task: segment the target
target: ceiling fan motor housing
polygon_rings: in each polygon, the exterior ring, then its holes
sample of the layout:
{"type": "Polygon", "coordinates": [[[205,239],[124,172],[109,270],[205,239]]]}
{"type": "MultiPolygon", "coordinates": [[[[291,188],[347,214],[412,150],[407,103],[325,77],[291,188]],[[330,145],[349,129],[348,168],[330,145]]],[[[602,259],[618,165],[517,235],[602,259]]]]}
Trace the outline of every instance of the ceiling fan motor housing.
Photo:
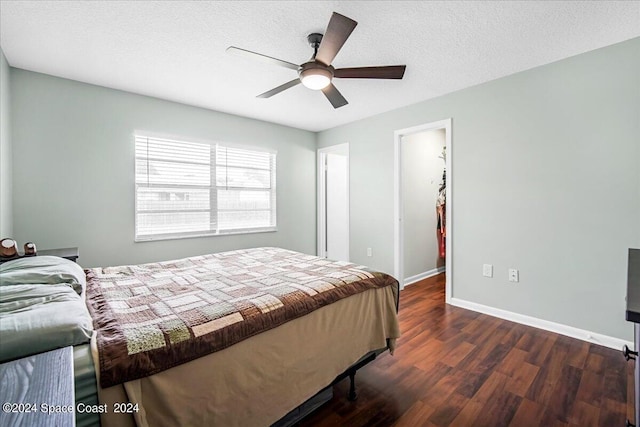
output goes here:
{"type": "Polygon", "coordinates": [[[298,70],[298,73],[301,79],[308,75],[313,74],[318,75],[322,75],[326,76],[330,80],[333,78],[335,69],[333,66],[328,66],[318,61],[314,60],[301,64],[298,70]]]}

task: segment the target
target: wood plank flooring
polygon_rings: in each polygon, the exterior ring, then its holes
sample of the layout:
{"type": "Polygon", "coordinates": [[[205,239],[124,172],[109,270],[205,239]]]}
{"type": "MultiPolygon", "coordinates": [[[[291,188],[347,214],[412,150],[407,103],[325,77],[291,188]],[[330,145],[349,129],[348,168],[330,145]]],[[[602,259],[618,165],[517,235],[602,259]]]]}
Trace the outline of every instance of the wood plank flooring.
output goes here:
{"type": "Polygon", "coordinates": [[[444,274],[407,287],[401,294],[399,315],[402,335],[394,357],[386,353],[359,371],[356,377],[358,400],[354,402],[347,401],[348,379],[335,386],[333,399],[301,422],[299,426],[485,426],[489,427],[510,426],[525,427],[582,426],[623,427],[627,418],[633,418],[633,364],[624,360],[622,352],[444,304],[444,274]]]}

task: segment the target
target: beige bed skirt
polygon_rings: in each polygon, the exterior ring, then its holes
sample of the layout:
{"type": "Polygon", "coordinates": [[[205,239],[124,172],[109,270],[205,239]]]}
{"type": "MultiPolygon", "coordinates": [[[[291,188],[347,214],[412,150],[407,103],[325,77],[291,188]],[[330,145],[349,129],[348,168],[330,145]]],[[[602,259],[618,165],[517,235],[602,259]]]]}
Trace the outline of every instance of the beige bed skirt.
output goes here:
{"type": "MultiPolygon", "coordinates": [[[[338,375],[369,351],[386,347],[388,338],[393,344],[399,336],[394,285],[378,289],[371,289],[341,300],[219,351],[148,377],[99,390],[100,403],[107,403],[108,413],[101,415],[102,427],[137,426],[141,427],[172,426],[269,426],[325,387],[338,375]],[[116,402],[137,403],[139,412],[129,415],[112,413],[116,402]]],[[[91,343],[94,362],[99,373],[95,333],[91,343]]]]}

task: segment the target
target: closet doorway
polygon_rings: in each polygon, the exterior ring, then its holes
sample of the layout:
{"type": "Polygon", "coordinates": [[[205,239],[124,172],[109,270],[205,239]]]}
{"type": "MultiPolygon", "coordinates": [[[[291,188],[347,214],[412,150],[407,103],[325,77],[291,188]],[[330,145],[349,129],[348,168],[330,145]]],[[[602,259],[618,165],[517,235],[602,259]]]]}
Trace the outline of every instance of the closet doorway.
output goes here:
{"type": "Polygon", "coordinates": [[[349,261],[349,144],[341,144],[324,148],[318,150],[318,176],[317,180],[318,184],[318,223],[317,250],[318,256],[340,261],[349,261]]]}
{"type": "Polygon", "coordinates": [[[403,289],[406,284],[410,284],[445,271],[445,298],[448,303],[452,295],[452,238],[451,227],[452,209],[451,174],[452,170],[451,141],[451,118],[410,128],[397,130],[394,134],[394,273],[403,289]],[[436,205],[441,206],[439,216],[436,205]]]}

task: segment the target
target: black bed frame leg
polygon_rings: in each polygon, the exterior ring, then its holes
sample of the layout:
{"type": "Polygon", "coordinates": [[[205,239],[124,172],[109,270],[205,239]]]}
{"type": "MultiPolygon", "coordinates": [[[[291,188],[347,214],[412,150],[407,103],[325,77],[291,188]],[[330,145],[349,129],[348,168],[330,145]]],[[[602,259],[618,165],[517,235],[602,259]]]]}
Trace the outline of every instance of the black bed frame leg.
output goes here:
{"type": "Polygon", "coordinates": [[[357,399],[357,395],[355,385],[355,378],[356,370],[349,372],[350,386],[350,387],[348,395],[348,400],[350,401],[354,401],[357,399]]]}

